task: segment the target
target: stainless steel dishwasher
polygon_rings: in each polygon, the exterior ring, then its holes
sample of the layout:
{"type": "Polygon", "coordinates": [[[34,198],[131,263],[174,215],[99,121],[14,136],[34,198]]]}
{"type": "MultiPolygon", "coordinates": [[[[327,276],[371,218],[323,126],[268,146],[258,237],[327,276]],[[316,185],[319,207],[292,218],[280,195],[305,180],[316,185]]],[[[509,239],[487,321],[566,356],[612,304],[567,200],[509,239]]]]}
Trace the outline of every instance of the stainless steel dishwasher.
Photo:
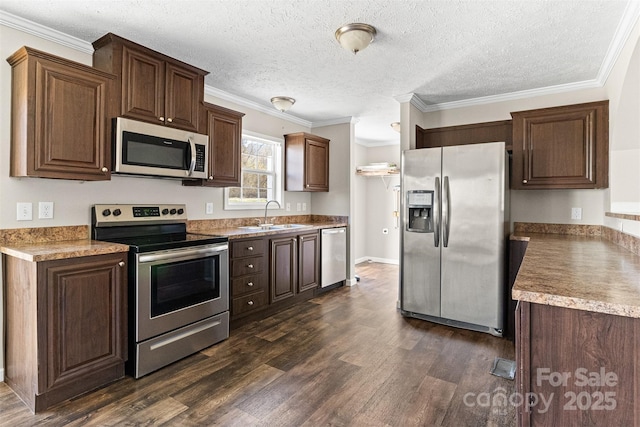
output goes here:
{"type": "Polygon", "coordinates": [[[346,226],[337,228],[323,229],[321,233],[321,288],[346,280],[346,249],[347,245],[346,232],[346,226]]]}

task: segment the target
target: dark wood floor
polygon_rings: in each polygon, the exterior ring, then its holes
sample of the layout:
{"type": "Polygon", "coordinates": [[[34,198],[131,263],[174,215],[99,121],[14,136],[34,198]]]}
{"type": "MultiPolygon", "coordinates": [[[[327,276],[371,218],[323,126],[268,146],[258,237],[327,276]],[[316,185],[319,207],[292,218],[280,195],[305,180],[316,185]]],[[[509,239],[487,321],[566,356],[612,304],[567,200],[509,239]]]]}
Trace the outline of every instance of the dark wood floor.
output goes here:
{"type": "Polygon", "coordinates": [[[139,425],[204,426],[213,425],[238,426],[515,426],[515,409],[490,406],[475,397],[482,392],[484,397],[515,391],[513,381],[489,375],[495,356],[514,359],[513,344],[508,340],[413,319],[403,318],[396,309],[398,266],[365,262],[356,267],[361,280],[357,286],[337,289],[264,320],[248,324],[232,332],[230,339],[138,380],[126,378],[101,389],[59,405],[44,413],[33,415],[4,383],[0,383],[0,426],[82,426],[139,425]]]}

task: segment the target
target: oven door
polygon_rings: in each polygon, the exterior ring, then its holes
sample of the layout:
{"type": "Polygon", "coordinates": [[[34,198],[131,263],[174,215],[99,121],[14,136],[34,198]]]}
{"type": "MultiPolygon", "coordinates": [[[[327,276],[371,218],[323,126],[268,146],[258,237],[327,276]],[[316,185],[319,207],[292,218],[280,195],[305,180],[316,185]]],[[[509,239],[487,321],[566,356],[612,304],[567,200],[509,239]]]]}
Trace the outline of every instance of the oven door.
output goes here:
{"type": "Polygon", "coordinates": [[[229,302],[228,245],[224,243],[191,247],[164,251],[136,254],[136,300],[135,304],[136,326],[136,343],[228,310],[229,302]]]}

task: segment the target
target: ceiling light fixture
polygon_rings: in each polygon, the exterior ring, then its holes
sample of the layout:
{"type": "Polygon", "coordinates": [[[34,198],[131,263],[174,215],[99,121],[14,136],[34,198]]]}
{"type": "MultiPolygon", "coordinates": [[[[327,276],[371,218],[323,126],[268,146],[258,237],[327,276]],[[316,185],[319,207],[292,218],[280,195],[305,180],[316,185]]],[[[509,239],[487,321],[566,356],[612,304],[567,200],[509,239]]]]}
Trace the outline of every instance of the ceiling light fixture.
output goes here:
{"type": "Polygon", "coordinates": [[[375,28],[371,25],[360,23],[351,23],[339,28],[335,33],[336,38],[342,47],[356,54],[358,52],[364,49],[372,42],[377,33],[375,28]]]}
{"type": "Polygon", "coordinates": [[[394,122],[390,124],[390,125],[394,131],[400,133],[401,130],[401,126],[400,122],[394,122]]]}
{"type": "Polygon", "coordinates": [[[284,112],[290,109],[296,101],[295,99],[288,97],[280,96],[276,96],[278,97],[273,97],[271,98],[271,102],[274,106],[274,107],[282,112],[284,112]]]}

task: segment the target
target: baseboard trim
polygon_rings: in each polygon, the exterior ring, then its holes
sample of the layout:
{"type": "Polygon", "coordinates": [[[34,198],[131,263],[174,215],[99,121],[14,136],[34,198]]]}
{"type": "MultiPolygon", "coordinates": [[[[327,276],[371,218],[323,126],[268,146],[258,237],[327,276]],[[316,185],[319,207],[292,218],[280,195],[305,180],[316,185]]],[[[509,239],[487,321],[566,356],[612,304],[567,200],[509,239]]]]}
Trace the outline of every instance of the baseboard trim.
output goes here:
{"type": "Polygon", "coordinates": [[[355,264],[360,264],[366,262],[371,262],[382,263],[399,265],[399,260],[395,259],[372,257],[365,256],[360,258],[356,259],[355,264]]]}

